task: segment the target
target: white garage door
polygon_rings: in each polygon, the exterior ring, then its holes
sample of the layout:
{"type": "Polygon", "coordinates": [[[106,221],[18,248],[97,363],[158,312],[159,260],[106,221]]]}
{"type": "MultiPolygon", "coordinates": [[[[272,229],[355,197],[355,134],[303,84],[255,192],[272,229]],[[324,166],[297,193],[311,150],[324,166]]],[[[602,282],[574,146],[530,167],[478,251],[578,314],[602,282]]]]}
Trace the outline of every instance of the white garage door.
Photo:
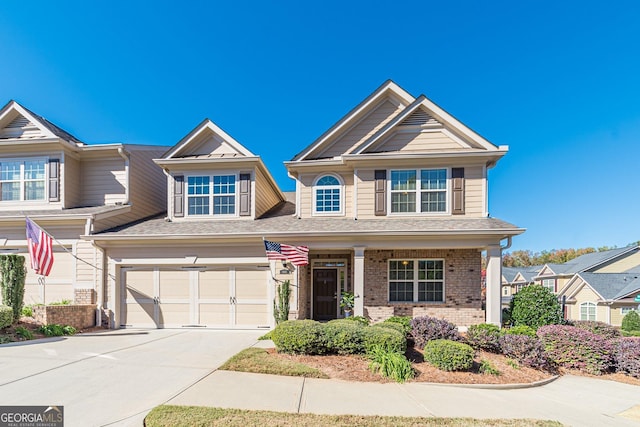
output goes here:
{"type": "Polygon", "coordinates": [[[268,270],[257,268],[234,267],[216,268],[151,268],[130,267],[122,269],[121,280],[122,286],[121,327],[168,327],[205,326],[227,328],[269,328],[271,313],[268,270]]]}

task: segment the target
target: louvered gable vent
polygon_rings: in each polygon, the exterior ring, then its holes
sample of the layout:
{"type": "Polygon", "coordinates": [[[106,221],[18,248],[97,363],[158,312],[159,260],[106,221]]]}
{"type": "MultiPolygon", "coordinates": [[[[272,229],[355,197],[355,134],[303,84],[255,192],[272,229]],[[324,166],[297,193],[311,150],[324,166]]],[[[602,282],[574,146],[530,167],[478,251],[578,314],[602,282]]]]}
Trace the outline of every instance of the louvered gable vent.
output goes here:
{"type": "Polygon", "coordinates": [[[25,117],[19,114],[15,119],[11,121],[8,125],[1,129],[0,130],[0,138],[16,138],[24,135],[28,131],[37,131],[37,127],[32,123],[25,117]]]}
{"type": "Polygon", "coordinates": [[[414,126],[435,125],[440,123],[422,109],[418,109],[401,122],[400,126],[414,126]]]}

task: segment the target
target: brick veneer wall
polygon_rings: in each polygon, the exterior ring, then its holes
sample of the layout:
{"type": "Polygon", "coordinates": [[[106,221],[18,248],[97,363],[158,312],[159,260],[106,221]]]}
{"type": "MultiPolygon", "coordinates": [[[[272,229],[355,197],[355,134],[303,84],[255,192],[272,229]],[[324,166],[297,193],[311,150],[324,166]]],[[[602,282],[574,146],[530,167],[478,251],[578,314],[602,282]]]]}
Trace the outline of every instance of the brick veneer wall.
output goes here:
{"type": "Polygon", "coordinates": [[[481,253],[476,249],[454,249],[450,250],[365,250],[364,273],[365,315],[375,322],[381,321],[393,315],[416,317],[426,315],[446,319],[454,323],[458,326],[467,326],[484,322],[486,313],[482,310],[481,289],[481,253]],[[424,303],[388,302],[388,259],[444,259],[445,295],[445,302],[435,303],[424,303]]]}
{"type": "Polygon", "coordinates": [[[93,289],[74,289],[74,304],[84,305],[87,304],[96,304],[96,291],[93,289]]]}
{"type": "Polygon", "coordinates": [[[69,325],[79,330],[95,326],[96,311],[96,305],[91,304],[85,305],[71,305],[49,306],[33,306],[33,315],[37,322],[45,325],[52,324],[69,325]]]}

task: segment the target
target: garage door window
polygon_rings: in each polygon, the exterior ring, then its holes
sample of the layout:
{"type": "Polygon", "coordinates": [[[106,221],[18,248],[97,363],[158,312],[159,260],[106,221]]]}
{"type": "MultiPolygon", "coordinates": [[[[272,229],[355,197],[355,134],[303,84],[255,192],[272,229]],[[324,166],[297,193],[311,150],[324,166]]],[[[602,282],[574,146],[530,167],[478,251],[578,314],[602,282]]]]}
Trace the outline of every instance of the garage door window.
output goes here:
{"type": "Polygon", "coordinates": [[[222,215],[236,215],[236,175],[214,175],[212,176],[189,176],[187,179],[187,202],[188,206],[187,211],[189,216],[222,215]]]}

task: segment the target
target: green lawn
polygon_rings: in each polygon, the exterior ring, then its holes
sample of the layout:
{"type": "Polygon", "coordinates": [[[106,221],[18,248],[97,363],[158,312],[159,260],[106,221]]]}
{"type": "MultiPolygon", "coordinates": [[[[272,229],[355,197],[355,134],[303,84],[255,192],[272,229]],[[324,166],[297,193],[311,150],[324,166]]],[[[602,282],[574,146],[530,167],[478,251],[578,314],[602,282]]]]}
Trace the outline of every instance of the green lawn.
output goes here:
{"type": "Polygon", "coordinates": [[[235,355],[222,365],[219,369],[224,370],[269,374],[289,376],[299,376],[311,378],[329,378],[324,373],[316,369],[303,364],[293,362],[279,359],[274,357],[270,357],[266,350],[259,348],[248,348],[235,355]]]}
{"type": "Polygon", "coordinates": [[[510,419],[480,420],[468,418],[391,417],[375,416],[333,415],[298,414],[264,411],[255,411],[232,409],[164,405],[154,408],[147,416],[144,423],[148,427],[170,427],[183,426],[187,427],[208,426],[236,426],[240,427],[257,426],[284,426],[288,427],[323,426],[349,427],[360,426],[366,427],[389,426],[399,427],[436,426],[457,426],[461,427],[474,426],[524,427],[531,426],[562,426],[559,422],[522,419],[510,419]]]}

